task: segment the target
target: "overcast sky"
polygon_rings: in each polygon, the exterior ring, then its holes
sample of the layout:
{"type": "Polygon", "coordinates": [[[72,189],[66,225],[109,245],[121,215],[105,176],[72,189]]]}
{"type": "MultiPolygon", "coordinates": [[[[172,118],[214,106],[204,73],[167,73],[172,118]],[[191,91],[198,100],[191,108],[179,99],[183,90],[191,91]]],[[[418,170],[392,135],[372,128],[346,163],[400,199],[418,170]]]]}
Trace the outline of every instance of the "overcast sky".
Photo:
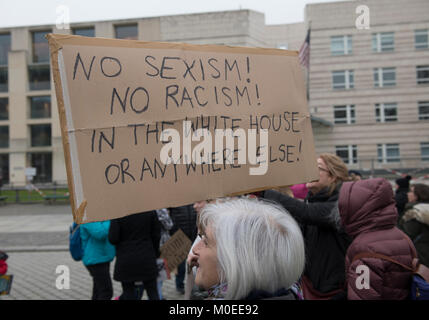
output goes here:
{"type": "Polygon", "coordinates": [[[157,16],[192,13],[245,9],[251,9],[265,13],[266,24],[278,24],[300,22],[304,19],[303,15],[305,4],[310,3],[339,1],[337,0],[209,0],[111,0],[0,0],[0,27],[55,24],[57,20],[57,6],[64,5],[69,8],[70,19],[71,23],[77,22],[107,20],[157,16]]]}

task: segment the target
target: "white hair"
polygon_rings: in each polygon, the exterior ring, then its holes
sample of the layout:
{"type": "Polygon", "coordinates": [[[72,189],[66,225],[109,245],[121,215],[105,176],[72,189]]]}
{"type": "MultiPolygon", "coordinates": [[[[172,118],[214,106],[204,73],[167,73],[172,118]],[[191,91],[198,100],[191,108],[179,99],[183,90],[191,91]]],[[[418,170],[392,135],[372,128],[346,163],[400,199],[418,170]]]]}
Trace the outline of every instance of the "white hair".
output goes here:
{"type": "Polygon", "coordinates": [[[226,299],[243,299],[253,290],[262,290],[273,293],[282,288],[287,289],[297,281],[303,272],[305,262],[304,241],[301,231],[297,223],[285,209],[273,203],[255,199],[240,198],[209,204],[201,212],[199,222],[200,226],[204,231],[208,226],[212,231],[216,242],[217,250],[219,277],[221,283],[227,283],[227,290],[226,299]]]}

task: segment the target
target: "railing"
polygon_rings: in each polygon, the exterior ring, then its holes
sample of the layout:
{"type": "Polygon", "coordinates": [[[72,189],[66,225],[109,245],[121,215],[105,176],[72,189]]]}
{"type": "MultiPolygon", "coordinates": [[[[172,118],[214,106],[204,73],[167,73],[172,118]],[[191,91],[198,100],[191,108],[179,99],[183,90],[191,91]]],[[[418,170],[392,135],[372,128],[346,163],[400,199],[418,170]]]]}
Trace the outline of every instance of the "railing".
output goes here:
{"type": "Polygon", "coordinates": [[[44,202],[48,196],[52,200],[52,196],[58,197],[58,199],[65,203],[69,203],[66,197],[62,197],[69,194],[68,185],[63,183],[59,184],[55,182],[48,184],[38,184],[34,185],[34,189],[31,185],[23,186],[14,186],[13,184],[5,185],[0,189],[0,197],[7,197],[4,201],[7,203],[14,203],[31,204],[44,202]],[[41,191],[40,194],[37,190],[41,191]],[[47,196],[46,198],[43,195],[47,196]]]}
{"type": "Polygon", "coordinates": [[[399,162],[379,162],[377,158],[358,158],[357,163],[351,164],[347,164],[348,168],[351,169],[360,171],[364,178],[375,177],[383,177],[390,180],[395,179],[402,176],[409,175],[413,177],[413,180],[429,180],[429,161],[423,161],[421,157],[401,157],[399,162]]]}
{"type": "MultiPolygon", "coordinates": [[[[421,157],[401,157],[400,162],[380,163],[377,158],[358,158],[356,163],[347,165],[348,169],[359,170],[364,179],[369,178],[382,177],[387,179],[393,181],[402,176],[408,175],[412,176],[414,182],[420,182],[429,183],[429,161],[422,161],[421,157]]],[[[0,188],[0,197],[7,197],[6,203],[37,203],[42,202],[46,199],[33,189],[29,190],[29,186],[14,186],[12,182],[11,184],[6,184],[0,188]]],[[[36,183],[34,186],[48,196],[56,196],[64,202],[68,203],[64,196],[68,194],[68,186],[66,181],[55,181],[50,183],[36,183]]]]}

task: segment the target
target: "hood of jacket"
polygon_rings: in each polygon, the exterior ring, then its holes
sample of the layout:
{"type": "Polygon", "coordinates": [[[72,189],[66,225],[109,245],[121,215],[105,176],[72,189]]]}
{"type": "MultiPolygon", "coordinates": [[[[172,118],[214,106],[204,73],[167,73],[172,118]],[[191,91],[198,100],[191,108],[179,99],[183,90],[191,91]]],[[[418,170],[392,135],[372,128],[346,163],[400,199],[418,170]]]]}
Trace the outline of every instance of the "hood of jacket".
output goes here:
{"type": "Polygon", "coordinates": [[[416,204],[410,209],[406,211],[403,217],[404,220],[407,221],[413,219],[415,219],[420,222],[429,226],[429,204],[427,203],[419,203],[417,204],[416,204]]]}
{"type": "Polygon", "coordinates": [[[396,224],[398,216],[393,193],[393,189],[388,181],[382,178],[370,179],[343,183],[340,193],[339,200],[339,207],[341,222],[346,232],[353,238],[362,233],[375,231],[393,228],[396,224]]]}

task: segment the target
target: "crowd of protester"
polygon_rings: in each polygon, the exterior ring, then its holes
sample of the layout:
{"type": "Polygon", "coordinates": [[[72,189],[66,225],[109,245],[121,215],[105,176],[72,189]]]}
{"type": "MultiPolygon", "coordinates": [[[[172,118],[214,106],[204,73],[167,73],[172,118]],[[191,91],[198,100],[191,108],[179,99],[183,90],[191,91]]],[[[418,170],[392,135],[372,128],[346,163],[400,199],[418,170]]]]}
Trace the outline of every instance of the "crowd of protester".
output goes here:
{"type": "Polygon", "coordinates": [[[416,261],[429,266],[429,186],[412,182],[411,176],[400,177],[394,186],[383,178],[365,178],[356,170],[349,170],[340,158],[332,154],[321,154],[317,160],[319,179],[313,182],[265,191],[250,195],[199,202],[185,206],[135,214],[110,221],[82,224],[82,239],[85,250],[83,262],[93,279],[93,299],[111,299],[113,294],[108,265],[116,258],[113,279],[121,282],[123,291],[118,300],[140,300],[145,289],[150,300],[162,299],[162,283],[166,266],[160,256],[160,248],[179,228],[194,243],[187,258],[175,270],[176,289],[187,299],[249,299],[320,300],[407,299],[410,295],[410,285],[416,261]],[[367,269],[367,277],[362,277],[361,266],[367,269]]]}

